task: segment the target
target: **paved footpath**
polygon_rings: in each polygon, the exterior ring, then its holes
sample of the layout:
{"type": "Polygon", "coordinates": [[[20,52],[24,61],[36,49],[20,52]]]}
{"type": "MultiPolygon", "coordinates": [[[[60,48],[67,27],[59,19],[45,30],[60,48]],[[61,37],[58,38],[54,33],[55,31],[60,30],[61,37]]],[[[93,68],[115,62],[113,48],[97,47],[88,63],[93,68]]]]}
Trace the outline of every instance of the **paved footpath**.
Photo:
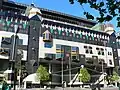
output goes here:
{"type": "MultiPolygon", "coordinates": [[[[37,88],[25,89],[16,89],[19,90],[91,90],[93,89],[85,88],[81,88],[77,87],[73,88],[74,87],[71,88],[67,87],[69,88],[64,88],[58,87],[60,88],[50,89],[43,89],[37,88]]],[[[119,90],[119,88],[117,87],[113,87],[109,88],[101,88],[101,90],[119,90]]],[[[96,90],[98,90],[97,88],[96,90]]]]}

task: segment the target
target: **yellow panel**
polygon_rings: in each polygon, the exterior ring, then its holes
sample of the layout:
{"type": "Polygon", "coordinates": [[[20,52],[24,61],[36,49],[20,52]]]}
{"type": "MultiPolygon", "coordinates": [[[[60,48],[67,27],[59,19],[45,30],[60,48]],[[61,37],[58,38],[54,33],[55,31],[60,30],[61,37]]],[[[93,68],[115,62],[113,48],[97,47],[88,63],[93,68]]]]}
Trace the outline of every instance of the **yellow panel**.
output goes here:
{"type": "Polygon", "coordinates": [[[71,54],[77,54],[77,52],[71,52],[71,54]]]}

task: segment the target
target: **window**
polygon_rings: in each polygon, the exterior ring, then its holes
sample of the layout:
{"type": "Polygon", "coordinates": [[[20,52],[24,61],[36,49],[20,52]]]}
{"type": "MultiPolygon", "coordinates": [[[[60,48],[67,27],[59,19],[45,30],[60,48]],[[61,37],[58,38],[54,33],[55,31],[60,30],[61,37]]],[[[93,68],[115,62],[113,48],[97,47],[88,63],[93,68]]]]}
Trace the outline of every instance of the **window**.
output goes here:
{"type": "Polygon", "coordinates": [[[98,55],[101,55],[100,51],[98,51],[98,55]]]}
{"type": "Polygon", "coordinates": [[[112,60],[109,60],[109,64],[112,65],[112,60]]]}
{"type": "Polygon", "coordinates": [[[46,33],[46,38],[48,41],[49,37],[49,33],[46,33]]]}
{"type": "Polygon", "coordinates": [[[48,42],[45,42],[44,45],[45,48],[51,48],[52,47],[52,43],[48,42]]]}
{"type": "Polygon", "coordinates": [[[92,50],[90,50],[90,54],[93,54],[92,50]]]}
{"type": "Polygon", "coordinates": [[[99,48],[96,48],[96,50],[99,50],[99,48]]]}
{"type": "Polygon", "coordinates": [[[87,51],[86,49],[86,53],[89,53],[88,49],[87,51]]]}
{"type": "Polygon", "coordinates": [[[92,47],[90,46],[84,46],[85,50],[86,53],[93,54],[92,49],[92,47]]]}
{"type": "Polygon", "coordinates": [[[72,50],[70,51],[76,51],[77,49],[77,47],[71,47],[72,50]]]}
{"type": "Polygon", "coordinates": [[[45,58],[51,60],[49,59],[53,59],[53,55],[48,53],[46,53],[45,56],[45,58]]]}
{"type": "Polygon", "coordinates": [[[11,44],[11,38],[6,37],[2,37],[2,44],[11,44]]]}
{"type": "Polygon", "coordinates": [[[84,46],[84,48],[87,48],[87,46],[84,46]]]}
{"type": "Polygon", "coordinates": [[[90,47],[89,45],[89,49],[92,49],[91,45],[90,47]]]}
{"type": "Polygon", "coordinates": [[[64,54],[62,53],[56,53],[56,59],[63,58],[64,56],[64,54]]]}
{"type": "Polygon", "coordinates": [[[104,55],[104,52],[102,52],[102,55],[104,55]]]}
{"type": "Polygon", "coordinates": [[[61,45],[57,44],[56,45],[56,49],[61,50],[61,45]]]}

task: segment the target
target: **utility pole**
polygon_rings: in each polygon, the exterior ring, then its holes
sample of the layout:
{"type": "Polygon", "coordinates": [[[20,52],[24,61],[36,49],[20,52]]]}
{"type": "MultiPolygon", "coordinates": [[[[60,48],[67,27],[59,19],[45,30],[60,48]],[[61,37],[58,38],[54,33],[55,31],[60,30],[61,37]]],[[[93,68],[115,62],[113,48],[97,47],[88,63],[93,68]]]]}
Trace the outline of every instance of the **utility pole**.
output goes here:
{"type": "MultiPolygon", "coordinates": [[[[69,56],[69,83],[71,80],[71,60],[69,56]]],[[[71,83],[70,86],[71,88],[71,83]]]]}
{"type": "Polygon", "coordinates": [[[63,84],[63,56],[62,59],[62,64],[61,62],[62,66],[61,64],[62,74],[62,86],[63,84]]]}

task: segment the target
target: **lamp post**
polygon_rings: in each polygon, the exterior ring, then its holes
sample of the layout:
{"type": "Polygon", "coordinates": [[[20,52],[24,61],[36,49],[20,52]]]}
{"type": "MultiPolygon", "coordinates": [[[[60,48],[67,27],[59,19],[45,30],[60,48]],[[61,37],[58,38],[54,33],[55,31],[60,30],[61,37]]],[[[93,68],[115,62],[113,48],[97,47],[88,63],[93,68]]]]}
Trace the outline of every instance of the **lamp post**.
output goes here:
{"type": "Polygon", "coordinates": [[[14,25],[14,32],[15,32],[13,36],[13,40],[12,51],[12,55],[11,59],[12,63],[12,68],[14,79],[14,81],[13,86],[14,90],[16,89],[16,74],[15,76],[16,72],[15,64],[16,54],[16,44],[17,34],[19,30],[18,27],[18,25],[14,25]]]}

